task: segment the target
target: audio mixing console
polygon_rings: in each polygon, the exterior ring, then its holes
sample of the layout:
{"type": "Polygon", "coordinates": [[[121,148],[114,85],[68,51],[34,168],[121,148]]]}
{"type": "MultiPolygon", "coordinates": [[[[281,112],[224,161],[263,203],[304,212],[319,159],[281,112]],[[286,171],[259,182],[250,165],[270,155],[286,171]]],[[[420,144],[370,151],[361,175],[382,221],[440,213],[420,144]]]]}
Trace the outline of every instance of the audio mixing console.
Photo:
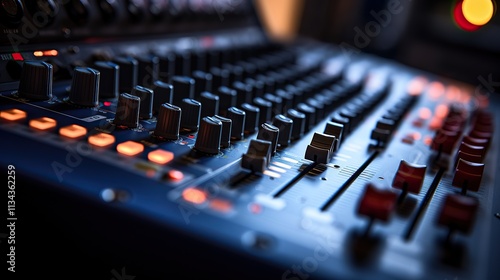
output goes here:
{"type": "MultiPolygon", "coordinates": [[[[2,1],[2,39],[0,69],[0,161],[4,170],[13,165],[18,178],[17,190],[26,189],[36,196],[23,212],[58,213],[58,221],[62,236],[72,232],[83,245],[64,243],[78,251],[87,246],[107,257],[107,246],[117,246],[132,256],[123,262],[137,263],[136,278],[166,277],[175,266],[183,267],[183,273],[239,279],[250,277],[282,279],[498,279],[499,215],[498,141],[500,100],[483,88],[452,81],[373,56],[349,54],[337,47],[303,39],[292,43],[271,42],[260,27],[251,5],[244,1],[148,1],[2,1]]],[[[110,279],[115,274],[93,275],[94,279],[110,279]]],[[[47,274],[60,276],[55,269],[47,274]]],[[[45,263],[43,258],[29,261],[45,263]]]]}

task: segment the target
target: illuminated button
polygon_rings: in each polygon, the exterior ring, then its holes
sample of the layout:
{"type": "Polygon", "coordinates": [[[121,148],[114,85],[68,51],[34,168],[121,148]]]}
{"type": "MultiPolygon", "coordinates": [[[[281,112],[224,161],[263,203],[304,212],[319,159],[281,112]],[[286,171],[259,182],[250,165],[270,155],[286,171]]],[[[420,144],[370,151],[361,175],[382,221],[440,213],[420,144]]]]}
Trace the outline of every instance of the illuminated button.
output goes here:
{"type": "Polygon", "coordinates": [[[142,144],[132,141],[128,141],[126,142],[125,142],[118,144],[116,148],[118,152],[124,155],[130,156],[134,156],[144,151],[144,147],[142,144]]]}
{"type": "Polygon", "coordinates": [[[215,199],[210,202],[210,208],[212,208],[212,209],[220,212],[227,213],[231,211],[232,209],[232,204],[228,201],[220,199],[215,199]]]}
{"type": "Polygon", "coordinates": [[[46,117],[41,117],[43,118],[34,119],[29,122],[30,127],[40,130],[44,130],[44,131],[52,129],[55,127],[57,123],[56,120],[46,117]]]}
{"type": "Polygon", "coordinates": [[[182,194],[183,199],[191,203],[196,204],[203,204],[207,199],[207,194],[203,191],[198,189],[192,188],[188,188],[183,191],[182,194]]]}
{"type": "Polygon", "coordinates": [[[170,170],[167,174],[168,179],[169,179],[173,181],[181,181],[184,177],[184,176],[183,172],[176,170],[170,170]]]}
{"type": "Polygon", "coordinates": [[[89,137],[88,140],[89,143],[95,146],[101,147],[105,147],[110,145],[114,143],[115,141],[115,137],[112,135],[104,133],[98,133],[100,134],[96,134],[89,137]]]}
{"type": "Polygon", "coordinates": [[[87,129],[84,127],[77,125],[74,124],[69,126],[63,127],[59,130],[60,135],[61,135],[68,138],[75,139],[85,136],[87,133],[87,129]]]}
{"type": "Polygon", "coordinates": [[[159,149],[154,151],[153,151],[148,154],[148,159],[153,162],[156,163],[161,164],[165,164],[169,162],[174,159],[174,154],[171,152],[159,149]]]}
{"type": "Polygon", "coordinates": [[[23,111],[18,109],[10,109],[8,110],[0,111],[0,118],[9,121],[17,121],[23,119],[25,119],[27,115],[26,112],[23,111]]]}

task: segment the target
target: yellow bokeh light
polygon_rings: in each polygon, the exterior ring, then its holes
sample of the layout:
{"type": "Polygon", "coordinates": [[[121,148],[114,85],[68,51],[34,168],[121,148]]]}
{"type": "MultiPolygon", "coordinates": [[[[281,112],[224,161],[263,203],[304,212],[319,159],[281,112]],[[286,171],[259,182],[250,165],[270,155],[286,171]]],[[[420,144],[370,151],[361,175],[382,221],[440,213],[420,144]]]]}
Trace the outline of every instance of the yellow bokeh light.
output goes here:
{"type": "Polygon", "coordinates": [[[486,24],[490,21],[493,16],[494,10],[494,3],[490,0],[464,0],[462,6],[462,10],[463,14],[467,21],[475,25],[481,26],[486,24]]]}

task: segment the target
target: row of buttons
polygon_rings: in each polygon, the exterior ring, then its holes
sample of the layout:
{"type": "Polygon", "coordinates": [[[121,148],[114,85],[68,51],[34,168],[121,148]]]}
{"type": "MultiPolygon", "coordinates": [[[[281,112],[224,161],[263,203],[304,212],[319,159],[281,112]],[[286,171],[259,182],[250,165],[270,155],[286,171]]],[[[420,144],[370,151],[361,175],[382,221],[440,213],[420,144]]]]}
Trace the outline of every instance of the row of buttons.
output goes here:
{"type": "MultiPolygon", "coordinates": [[[[74,124],[59,128],[59,134],[68,139],[80,139],[87,135],[88,130],[85,127],[74,124]]],[[[133,141],[127,141],[117,145],[116,149],[120,154],[128,156],[134,156],[138,155],[144,151],[144,145],[133,141]]],[[[115,137],[112,135],[104,133],[100,133],[89,136],[87,140],[93,146],[104,148],[109,146],[115,143],[115,137]]],[[[45,117],[29,120],[29,125],[30,127],[39,131],[49,131],[53,129],[57,126],[57,121],[51,118],[45,117]]],[[[148,153],[148,159],[152,162],[159,164],[166,164],[174,159],[174,154],[169,151],[159,149],[148,153]]],[[[5,121],[14,122],[26,119],[27,113],[24,111],[17,109],[9,109],[0,112],[0,119],[5,121]]]]}

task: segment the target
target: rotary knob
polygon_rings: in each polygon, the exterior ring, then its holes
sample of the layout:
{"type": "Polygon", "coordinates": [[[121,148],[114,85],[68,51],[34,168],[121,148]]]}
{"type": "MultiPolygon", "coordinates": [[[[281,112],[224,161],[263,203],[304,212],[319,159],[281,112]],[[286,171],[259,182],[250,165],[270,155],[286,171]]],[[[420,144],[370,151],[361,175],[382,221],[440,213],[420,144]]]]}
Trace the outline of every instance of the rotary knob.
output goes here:
{"type": "Polygon", "coordinates": [[[41,61],[26,61],[23,66],[18,92],[20,97],[39,100],[49,100],[52,96],[52,91],[53,69],[52,65],[48,63],[41,61]]]}
{"type": "Polygon", "coordinates": [[[94,68],[100,72],[101,76],[100,81],[100,85],[99,98],[116,98],[118,95],[119,70],[119,66],[113,62],[105,61],[99,61],[95,63],[94,68]]]}
{"type": "Polygon", "coordinates": [[[0,17],[1,23],[9,27],[15,27],[19,25],[24,15],[23,7],[21,1],[19,0],[4,0],[6,1],[1,1],[0,10],[0,17]]]}
{"type": "Polygon", "coordinates": [[[180,125],[181,121],[181,116],[182,112],[181,108],[171,104],[167,103],[161,105],[159,109],[159,113],[157,119],[157,124],[153,135],[164,138],[168,140],[177,140],[179,136],[180,125]]]}
{"type": "Polygon", "coordinates": [[[124,126],[130,128],[134,128],[138,127],[139,123],[140,98],[136,96],[126,93],[121,93],[118,99],[117,108],[115,118],[113,123],[118,126],[124,126]]]}
{"type": "Polygon", "coordinates": [[[94,69],[86,67],[78,67],[74,69],[74,74],[72,82],[71,89],[69,96],[69,101],[74,104],[86,107],[94,107],[98,105],[99,96],[99,92],[100,72],[94,69]]]}
{"type": "Polygon", "coordinates": [[[220,150],[221,139],[222,133],[222,122],[216,118],[212,117],[205,117],[201,120],[200,127],[194,148],[199,151],[203,153],[210,154],[218,154],[220,150]]]}
{"type": "Polygon", "coordinates": [[[85,25],[88,21],[90,17],[90,5],[87,0],[68,0],[70,1],[66,1],[65,7],[66,11],[67,12],[70,19],[75,23],[80,26],[85,25]]]}

